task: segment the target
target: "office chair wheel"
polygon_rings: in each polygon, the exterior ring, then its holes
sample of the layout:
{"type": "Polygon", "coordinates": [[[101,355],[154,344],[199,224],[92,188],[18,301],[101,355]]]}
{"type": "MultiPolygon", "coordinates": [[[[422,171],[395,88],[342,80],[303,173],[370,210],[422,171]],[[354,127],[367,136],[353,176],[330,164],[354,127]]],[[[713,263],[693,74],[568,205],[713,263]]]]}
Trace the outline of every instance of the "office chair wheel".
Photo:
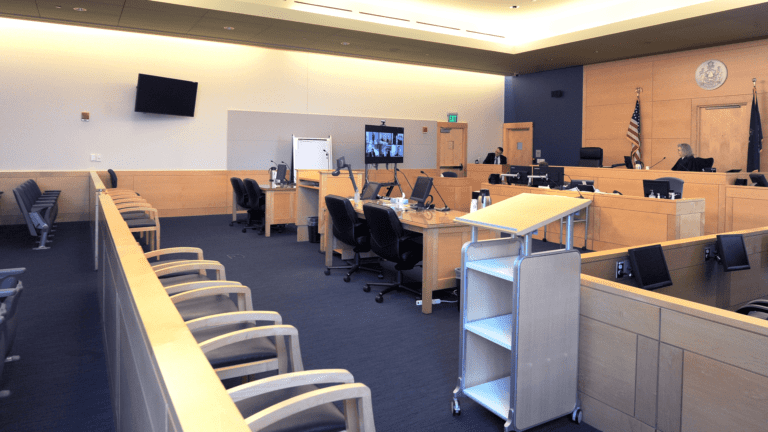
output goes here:
{"type": "Polygon", "coordinates": [[[380,294],[376,296],[375,301],[378,303],[383,303],[384,297],[380,294]]]}
{"type": "Polygon", "coordinates": [[[460,405],[458,400],[454,398],[452,402],[451,407],[452,415],[455,416],[460,416],[461,412],[461,410],[460,405]]]}
{"type": "Polygon", "coordinates": [[[348,275],[344,276],[343,281],[348,283],[349,281],[350,283],[350,277],[351,276],[348,275]]]}
{"type": "Polygon", "coordinates": [[[365,292],[369,292],[371,291],[371,287],[369,285],[365,285],[363,288],[364,293],[365,292]]]}
{"type": "Polygon", "coordinates": [[[583,413],[581,409],[582,408],[576,407],[572,413],[571,420],[578,424],[581,424],[583,416],[583,413]]]}
{"type": "Polygon", "coordinates": [[[331,274],[331,272],[330,268],[326,268],[324,271],[324,274],[327,276],[331,274]]]}
{"type": "Polygon", "coordinates": [[[383,279],[384,277],[383,273],[380,273],[377,275],[378,279],[383,279]]]}

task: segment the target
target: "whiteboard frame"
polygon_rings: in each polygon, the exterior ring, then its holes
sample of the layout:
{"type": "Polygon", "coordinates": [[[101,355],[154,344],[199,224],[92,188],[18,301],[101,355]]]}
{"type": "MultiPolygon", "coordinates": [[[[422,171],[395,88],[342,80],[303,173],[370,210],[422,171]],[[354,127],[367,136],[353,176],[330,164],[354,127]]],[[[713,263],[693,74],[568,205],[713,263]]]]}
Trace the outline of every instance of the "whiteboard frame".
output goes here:
{"type": "MultiPolygon", "coordinates": [[[[326,169],[328,170],[333,169],[333,153],[332,138],[330,135],[326,138],[319,138],[297,137],[292,134],[292,158],[293,176],[294,182],[297,182],[297,170],[302,169],[315,169],[322,170],[326,169]],[[325,155],[327,164],[323,165],[307,165],[303,163],[297,163],[297,156],[301,141],[317,141],[324,142],[323,148],[321,150],[325,149],[327,152],[325,155]]],[[[318,159],[322,158],[323,154],[319,154],[318,159]]]]}

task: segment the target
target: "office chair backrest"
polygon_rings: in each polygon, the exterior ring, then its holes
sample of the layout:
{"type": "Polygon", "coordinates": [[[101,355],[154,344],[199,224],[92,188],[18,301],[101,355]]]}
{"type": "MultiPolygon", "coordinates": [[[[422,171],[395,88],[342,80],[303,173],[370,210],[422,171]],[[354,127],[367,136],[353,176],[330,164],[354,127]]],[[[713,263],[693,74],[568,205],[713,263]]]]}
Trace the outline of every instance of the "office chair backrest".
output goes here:
{"type": "Polygon", "coordinates": [[[671,177],[663,177],[655,180],[664,181],[668,181],[670,185],[670,189],[676,193],[676,198],[678,199],[683,198],[683,190],[684,182],[682,179],[671,177]]]}
{"type": "Polygon", "coordinates": [[[233,176],[230,180],[235,194],[236,200],[237,205],[242,208],[248,208],[248,197],[246,192],[244,183],[242,179],[233,176]]]}
{"type": "Polygon", "coordinates": [[[458,174],[455,172],[451,171],[447,171],[442,173],[442,177],[458,177],[458,174]]]}
{"type": "Polygon", "coordinates": [[[362,243],[367,244],[368,230],[363,230],[364,225],[358,219],[354,208],[348,199],[334,195],[326,195],[325,200],[330,216],[333,222],[333,233],[336,238],[349,245],[356,246],[362,243]]]}
{"type": "Polygon", "coordinates": [[[260,187],[256,181],[252,179],[247,178],[243,180],[245,186],[245,190],[247,197],[247,204],[249,208],[257,208],[261,204],[262,200],[262,192],[260,187]]]}
{"type": "Polygon", "coordinates": [[[371,249],[382,258],[389,261],[400,262],[401,258],[399,255],[399,241],[404,235],[404,230],[400,221],[395,211],[389,207],[376,204],[364,204],[363,208],[365,217],[369,228],[371,249]]]}
{"type": "Polygon", "coordinates": [[[584,147],[580,149],[580,158],[578,166],[587,167],[601,167],[603,160],[603,149],[599,147],[584,147]]]}
{"type": "Polygon", "coordinates": [[[701,171],[705,170],[709,171],[712,167],[714,163],[714,159],[712,158],[696,158],[694,159],[696,170],[697,171],[701,171]]]}
{"type": "Polygon", "coordinates": [[[108,173],[109,173],[112,186],[112,188],[117,188],[117,184],[118,182],[116,173],[111,169],[108,169],[108,173]]]}

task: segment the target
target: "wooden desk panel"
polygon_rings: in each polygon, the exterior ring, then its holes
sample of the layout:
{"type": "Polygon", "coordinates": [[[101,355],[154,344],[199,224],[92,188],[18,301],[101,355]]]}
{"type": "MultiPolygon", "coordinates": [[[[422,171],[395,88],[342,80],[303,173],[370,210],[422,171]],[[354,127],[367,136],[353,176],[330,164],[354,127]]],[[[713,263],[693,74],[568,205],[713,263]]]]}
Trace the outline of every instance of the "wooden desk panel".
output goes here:
{"type": "Polygon", "coordinates": [[[726,189],[725,207],[726,217],[726,229],[730,231],[756,228],[768,226],[768,188],[755,187],[749,186],[728,186],[726,189]]]}
{"type": "MultiPolygon", "coordinates": [[[[332,170],[298,170],[297,176],[298,178],[295,208],[296,212],[295,222],[297,229],[297,241],[309,241],[307,217],[318,217],[318,231],[322,236],[325,232],[325,222],[326,214],[325,196],[330,194],[345,197],[354,197],[354,191],[348,172],[344,171],[338,176],[332,176],[332,170]]],[[[362,191],[363,184],[363,171],[354,170],[353,173],[358,190],[362,191]]],[[[321,250],[323,244],[321,240],[321,250]]]]}
{"type": "Polygon", "coordinates": [[[265,194],[265,237],[271,237],[271,225],[280,224],[285,224],[294,223],[296,219],[295,207],[296,201],[296,188],[268,187],[270,188],[262,188],[265,194]]]}
{"type": "Polygon", "coordinates": [[[488,182],[489,174],[500,174],[508,172],[509,165],[481,164],[467,164],[467,178],[471,180],[472,191],[479,190],[481,185],[488,182]]]}
{"type": "MultiPolygon", "coordinates": [[[[704,226],[704,199],[665,200],[628,196],[582,192],[582,196],[593,201],[589,209],[587,248],[591,250],[605,250],[621,247],[634,246],[702,235],[704,226]]],[[[496,203],[506,198],[524,193],[561,195],[575,197],[580,195],[574,191],[561,191],[512,185],[495,185],[485,184],[481,187],[490,189],[492,202],[496,203]]],[[[574,245],[579,246],[584,244],[584,224],[574,224],[574,245]]],[[[554,222],[547,226],[546,232],[549,242],[560,236],[560,222],[554,222]]],[[[545,232],[541,232],[533,238],[544,239],[545,232]]]]}

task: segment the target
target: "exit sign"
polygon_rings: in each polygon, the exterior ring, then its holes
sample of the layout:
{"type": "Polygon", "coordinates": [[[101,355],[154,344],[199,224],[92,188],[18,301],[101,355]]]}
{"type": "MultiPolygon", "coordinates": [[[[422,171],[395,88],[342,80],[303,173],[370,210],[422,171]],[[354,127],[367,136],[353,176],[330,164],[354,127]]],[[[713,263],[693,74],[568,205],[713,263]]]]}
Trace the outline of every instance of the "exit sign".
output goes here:
{"type": "Polygon", "coordinates": [[[458,114],[456,113],[448,113],[448,122],[457,122],[458,120],[458,114]]]}

